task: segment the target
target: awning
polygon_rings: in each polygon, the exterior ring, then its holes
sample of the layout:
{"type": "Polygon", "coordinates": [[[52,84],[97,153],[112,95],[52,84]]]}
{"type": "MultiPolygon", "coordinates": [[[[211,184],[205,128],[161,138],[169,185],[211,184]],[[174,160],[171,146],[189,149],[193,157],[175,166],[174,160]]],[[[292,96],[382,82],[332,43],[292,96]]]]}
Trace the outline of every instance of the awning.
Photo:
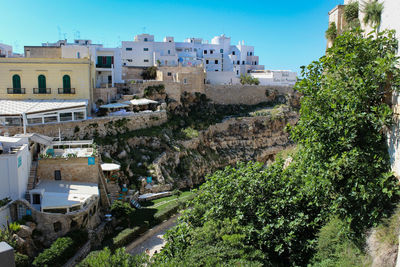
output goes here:
{"type": "Polygon", "coordinates": [[[101,105],[100,108],[120,108],[129,107],[129,105],[120,103],[109,103],[111,104],[101,105]]]}
{"type": "Polygon", "coordinates": [[[112,163],[103,163],[105,164],[101,164],[101,167],[103,171],[113,171],[118,170],[120,169],[120,165],[112,163]]]}
{"type": "Polygon", "coordinates": [[[128,101],[122,102],[124,103],[132,105],[143,105],[154,104],[158,104],[158,102],[156,101],[144,98],[140,99],[133,99],[128,101]]]}

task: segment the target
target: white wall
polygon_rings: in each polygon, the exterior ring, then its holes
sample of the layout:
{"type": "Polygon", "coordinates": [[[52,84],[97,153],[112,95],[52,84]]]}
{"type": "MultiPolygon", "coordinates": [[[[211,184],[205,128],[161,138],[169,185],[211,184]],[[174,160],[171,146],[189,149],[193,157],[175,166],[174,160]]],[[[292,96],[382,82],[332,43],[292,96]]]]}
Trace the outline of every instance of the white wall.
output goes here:
{"type": "Polygon", "coordinates": [[[26,191],[31,163],[31,158],[27,144],[24,144],[21,150],[20,150],[15,154],[1,154],[0,157],[0,200],[6,197],[10,197],[14,200],[24,197],[26,191]],[[18,166],[18,158],[21,158],[21,164],[22,165],[18,166]]]}
{"type": "Polygon", "coordinates": [[[0,43],[0,55],[5,55],[5,57],[12,57],[13,53],[12,52],[12,46],[0,43]]]}
{"type": "Polygon", "coordinates": [[[9,207],[8,205],[0,208],[0,229],[3,228],[7,227],[8,223],[11,223],[11,216],[9,207]]]}
{"type": "Polygon", "coordinates": [[[297,78],[297,74],[298,73],[290,71],[268,70],[266,71],[249,73],[251,77],[256,78],[260,81],[260,85],[273,85],[271,86],[278,85],[287,86],[296,84],[297,78]]]}
{"type": "Polygon", "coordinates": [[[222,72],[218,71],[220,72],[207,72],[206,75],[206,82],[210,84],[239,84],[240,82],[239,78],[237,78],[234,72],[226,71],[228,72],[222,72]]]}

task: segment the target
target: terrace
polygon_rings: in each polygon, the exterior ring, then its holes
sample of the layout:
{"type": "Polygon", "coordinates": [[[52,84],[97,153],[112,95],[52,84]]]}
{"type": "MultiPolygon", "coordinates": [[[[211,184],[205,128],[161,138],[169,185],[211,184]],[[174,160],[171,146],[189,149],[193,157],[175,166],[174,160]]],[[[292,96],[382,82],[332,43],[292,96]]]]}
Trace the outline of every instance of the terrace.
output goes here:
{"type": "Polygon", "coordinates": [[[41,155],[41,158],[74,158],[93,157],[97,154],[95,145],[93,140],[81,140],[77,141],[55,141],[45,148],[41,155]]]}

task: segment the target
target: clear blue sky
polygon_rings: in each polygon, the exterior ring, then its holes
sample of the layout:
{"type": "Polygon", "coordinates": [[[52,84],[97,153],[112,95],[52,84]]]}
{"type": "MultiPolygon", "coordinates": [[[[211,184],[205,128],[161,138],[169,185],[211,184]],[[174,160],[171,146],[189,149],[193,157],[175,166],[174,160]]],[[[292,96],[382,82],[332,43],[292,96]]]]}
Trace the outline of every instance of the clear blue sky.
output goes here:
{"type": "Polygon", "coordinates": [[[260,64],[264,64],[267,69],[287,69],[299,71],[299,66],[307,64],[324,54],[326,43],[324,33],[328,25],[328,11],[343,1],[337,0],[266,0],[262,1],[210,0],[203,1],[177,0],[164,1],[158,0],[70,0],[66,1],[48,0],[0,0],[0,5],[2,10],[0,18],[0,42],[13,45],[15,52],[23,52],[23,45],[39,45],[45,41],[54,42],[65,37],[70,41],[78,37],[82,39],[90,39],[97,43],[102,43],[107,47],[113,47],[120,46],[121,41],[133,40],[134,35],[144,33],[154,34],[156,40],[161,41],[164,36],[174,36],[176,41],[182,41],[187,37],[199,37],[210,40],[214,36],[224,33],[232,38],[232,43],[236,45],[239,40],[245,40],[246,44],[255,46],[255,54],[260,57],[260,64]]]}

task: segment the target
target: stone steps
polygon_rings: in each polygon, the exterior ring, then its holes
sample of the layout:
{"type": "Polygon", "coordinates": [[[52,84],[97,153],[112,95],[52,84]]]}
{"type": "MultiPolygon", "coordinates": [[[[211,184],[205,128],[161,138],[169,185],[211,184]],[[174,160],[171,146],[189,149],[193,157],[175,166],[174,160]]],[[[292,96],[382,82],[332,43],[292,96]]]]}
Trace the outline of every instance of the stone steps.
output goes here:
{"type": "Polygon", "coordinates": [[[30,201],[30,197],[29,190],[31,190],[35,188],[37,173],[37,168],[38,162],[34,160],[33,160],[31,164],[31,168],[30,168],[28,181],[26,195],[25,193],[25,198],[29,203],[30,201]]]}

